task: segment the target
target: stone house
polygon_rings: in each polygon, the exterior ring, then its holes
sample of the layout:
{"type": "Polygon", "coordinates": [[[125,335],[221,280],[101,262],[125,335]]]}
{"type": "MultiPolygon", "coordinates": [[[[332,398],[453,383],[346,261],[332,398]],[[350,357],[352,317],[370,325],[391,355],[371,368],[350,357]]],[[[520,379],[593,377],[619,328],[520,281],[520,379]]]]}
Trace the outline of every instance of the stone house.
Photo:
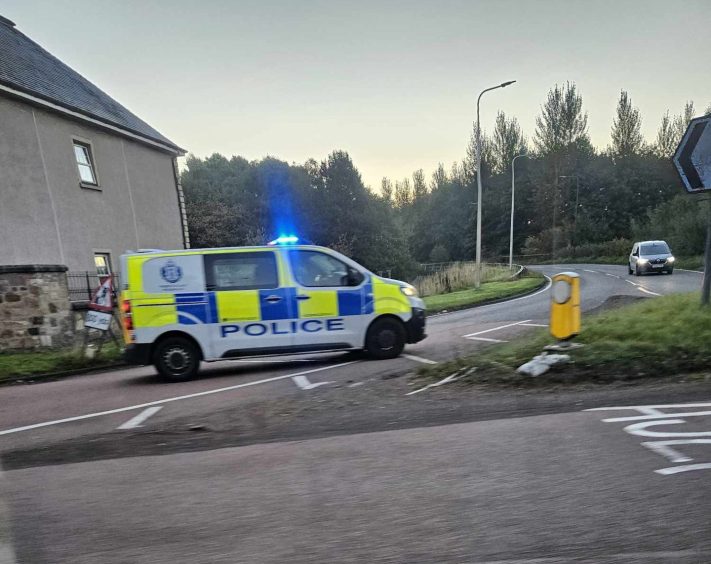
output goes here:
{"type": "Polygon", "coordinates": [[[98,271],[102,274],[117,267],[119,255],[129,248],[181,248],[190,246],[176,159],[186,152],[18,30],[14,23],[0,16],[0,265],[64,265],[71,271],[98,271]]]}
{"type": "Polygon", "coordinates": [[[120,253],[133,248],[188,248],[189,242],[182,189],[179,182],[176,158],[186,152],[109,96],[19,31],[13,23],[0,15],[0,351],[73,344],[83,315],[72,297],[67,271],[86,272],[84,290],[98,281],[88,273],[102,274],[115,273],[120,253]]]}

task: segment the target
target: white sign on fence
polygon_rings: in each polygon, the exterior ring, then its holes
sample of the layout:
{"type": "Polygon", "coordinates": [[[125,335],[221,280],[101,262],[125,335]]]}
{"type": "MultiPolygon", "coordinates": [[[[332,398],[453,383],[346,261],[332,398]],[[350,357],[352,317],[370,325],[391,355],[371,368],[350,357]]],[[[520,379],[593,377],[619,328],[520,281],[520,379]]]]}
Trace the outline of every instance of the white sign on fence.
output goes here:
{"type": "Polygon", "coordinates": [[[85,326],[88,327],[105,331],[109,330],[110,325],[112,317],[111,313],[106,313],[97,311],[89,310],[86,315],[85,322],[85,326]]]}

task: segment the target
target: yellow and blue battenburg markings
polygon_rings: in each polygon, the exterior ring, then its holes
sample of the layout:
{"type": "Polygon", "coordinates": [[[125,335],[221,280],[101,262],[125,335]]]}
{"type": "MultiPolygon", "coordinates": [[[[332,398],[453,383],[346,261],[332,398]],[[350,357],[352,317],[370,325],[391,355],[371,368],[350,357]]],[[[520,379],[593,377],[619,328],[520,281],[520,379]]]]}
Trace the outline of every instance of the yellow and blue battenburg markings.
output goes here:
{"type": "MultiPolygon", "coordinates": [[[[233,291],[185,293],[173,294],[178,323],[184,325],[224,323],[234,321],[271,321],[317,317],[342,317],[373,314],[375,310],[373,283],[371,279],[359,289],[349,289],[337,290],[310,288],[297,291],[291,287],[263,290],[243,290],[233,291]]],[[[399,293],[397,286],[392,287],[399,293]]]]}

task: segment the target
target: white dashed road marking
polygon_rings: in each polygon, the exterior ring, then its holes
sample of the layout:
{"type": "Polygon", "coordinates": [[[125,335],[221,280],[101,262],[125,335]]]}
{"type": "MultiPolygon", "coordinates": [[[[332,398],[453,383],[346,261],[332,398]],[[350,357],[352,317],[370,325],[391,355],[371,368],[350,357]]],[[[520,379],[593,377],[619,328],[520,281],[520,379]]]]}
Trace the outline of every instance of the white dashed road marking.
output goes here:
{"type": "Polygon", "coordinates": [[[13,428],[0,431],[0,435],[16,433],[34,429],[109,415],[125,412],[148,407],[220,393],[282,380],[292,378],[299,375],[304,375],[342,367],[360,362],[356,360],[317,368],[293,374],[288,374],[240,384],[180,396],[172,397],[136,405],[119,408],[61,419],[49,421],[13,428]]]}
{"type": "Polygon", "coordinates": [[[401,356],[410,360],[421,363],[425,364],[429,364],[433,365],[438,363],[435,361],[421,357],[409,354],[401,354],[401,356]]]}
{"type": "Polygon", "coordinates": [[[130,419],[125,423],[118,427],[118,429],[123,430],[131,429],[141,427],[143,422],[144,422],[150,417],[162,409],[162,406],[154,406],[146,409],[134,417],[130,419]]]}
{"type": "Polygon", "coordinates": [[[711,408],[711,403],[689,403],[687,404],[676,404],[599,408],[589,409],[584,411],[622,411],[629,410],[636,411],[639,415],[626,416],[603,419],[605,423],[634,422],[624,427],[624,431],[635,436],[658,438],[667,440],[644,441],[641,445],[666,458],[673,464],[679,465],[655,470],[656,474],[671,475],[691,471],[711,469],[711,463],[705,463],[683,464],[693,462],[694,458],[672,447],[679,447],[685,445],[711,445],[711,438],[699,438],[703,437],[711,437],[711,431],[678,431],[676,426],[689,423],[688,418],[699,417],[711,417],[711,410],[699,410],[695,408],[711,408]],[[675,426],[671,429],[661,428],[662,426],[675,426]]]}
{"type": "Polygon", "coordinates": [[[633,282],[630,280],[626,280],[624,281],[634,286],[640,286],[637,283],[633,282]]]}
{"type": "Polygon", "coordinates": [[[598,272],[594,270],[582,269],[586,272],[592,273],[596,273],[598,272]]]}
{"type": "Polygon", "coordinates": [[[638,289],[643,292],[651,295],[658,296],[662,296],[662,294],[661,294],[647,290],[647,289],[640,286],[638,286],[638,289]]]}
{"type": "Polygon", "coordinates": [[[537,327],[544,328],[542,327],[547,327],[549,326],[545,324],[529,323],[520,323],[521,326],[532,327],[537,327]]]}

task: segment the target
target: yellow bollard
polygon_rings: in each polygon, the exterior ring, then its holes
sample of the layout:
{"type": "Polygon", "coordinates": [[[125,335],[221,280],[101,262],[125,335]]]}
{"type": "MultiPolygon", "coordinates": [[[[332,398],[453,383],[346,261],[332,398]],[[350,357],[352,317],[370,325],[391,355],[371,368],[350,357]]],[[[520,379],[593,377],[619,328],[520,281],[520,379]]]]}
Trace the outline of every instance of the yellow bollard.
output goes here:
{"type": "Polygon", "coordinates": [[[563,272],[552,277],[550,321],[550,331],[552,336],[560,341],[566,341],[576,336],[580,331],[581,322],[580,301],[580,278],[578,274],[573,272],[563,272]]]}

